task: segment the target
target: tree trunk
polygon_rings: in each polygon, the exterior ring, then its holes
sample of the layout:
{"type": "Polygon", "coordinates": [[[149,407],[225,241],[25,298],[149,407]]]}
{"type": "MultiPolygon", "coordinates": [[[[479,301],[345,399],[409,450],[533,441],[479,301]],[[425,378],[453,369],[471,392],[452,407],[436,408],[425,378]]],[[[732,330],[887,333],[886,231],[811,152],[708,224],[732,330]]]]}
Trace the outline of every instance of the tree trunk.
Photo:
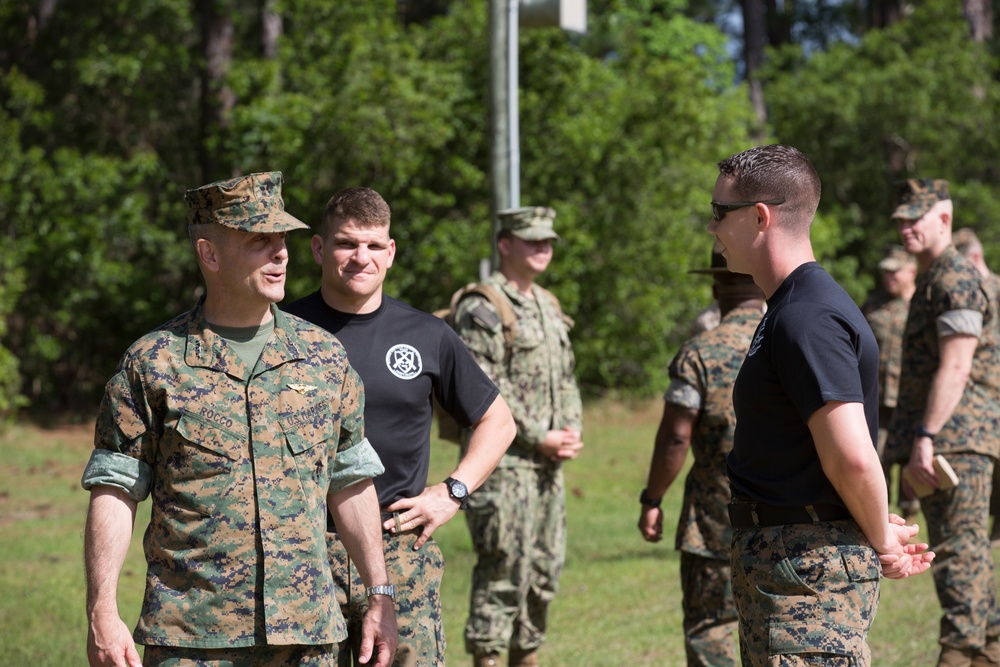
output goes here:
{"type": "Polygon", "coordinates": [[[963,0],[963,10],[966,18],[970,26],[971,37],[974,42],[980,43],[993,37],[993,23],[992,6],[990,0],[963,0]]]}
{"type": "Polygon", "coordinates": [[[263,59],[274,60],[278,58],[278,42],[283,32],[283,22],[282,17],[276,10],[276,0],[264,0],[260,9],[261,27],[261,42],[263,59]]]}
{"type": "Polygon", "coordinates": [[[229,124],[230,114],[235,104],[235,95],[225,82],[231,64],[233,49],[233,24],[230,15],[220,11],[219,3],[214,0],[200,0],[199,5],[201,24],[203,54],[205,62],[201,82],[201,132],[199,154],[202,182],[218,180],[225,177],[224,165],[218,148],[209,145],[213,138],[221,138],[229,124]]]}
{"type": "Polygon", "coordinates": [[[741,0],[744,24],[744,61],[749,89],[749,96],[751,104],[756,114],[759,125],[754,133],[755,139],[762,140],[766,134],[767,112],[764,97],[763,85],[758,78],[757,74],[763,62],[763,54],[768,38],[765,0],[741,0]]]}

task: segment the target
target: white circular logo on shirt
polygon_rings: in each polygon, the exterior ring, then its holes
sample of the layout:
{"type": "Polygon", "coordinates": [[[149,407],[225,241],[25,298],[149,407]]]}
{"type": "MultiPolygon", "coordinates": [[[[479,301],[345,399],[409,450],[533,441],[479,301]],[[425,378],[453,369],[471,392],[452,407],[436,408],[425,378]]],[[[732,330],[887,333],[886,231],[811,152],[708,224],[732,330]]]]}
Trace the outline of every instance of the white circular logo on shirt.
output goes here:
{"type": "Polygon", "coordinates": [[[409,380],[419,376],[422,370],[422,361],[419,352],[411,346],[406,344],[398,344],[389,349],[386,356],[386,364],[391,373],[404,380],[409,380]]]}

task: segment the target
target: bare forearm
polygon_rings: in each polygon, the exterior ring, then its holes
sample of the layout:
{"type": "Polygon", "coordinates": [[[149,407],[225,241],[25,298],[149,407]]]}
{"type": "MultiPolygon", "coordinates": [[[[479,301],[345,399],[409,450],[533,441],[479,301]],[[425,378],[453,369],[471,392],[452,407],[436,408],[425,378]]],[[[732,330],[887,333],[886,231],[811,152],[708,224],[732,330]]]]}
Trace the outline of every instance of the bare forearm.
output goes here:
{"type": "Polygon", "coordinates": [[[517,433],[516,426],[510,410],[502,397],[498,395],[481,419],[474,425],[465,455],[451,476],[465,483],[471,492],[480,487],[498,464],[517,433]]]}
{"type": "Polygon", "coordinates": [[[366,586],[384,585],[388,583],[384,559],[380,515],[376,491],[370,479],[352,486],[328,497],[329,510],[334,519],[340,537],[351,559],[357,567],[362,580],[366,586]]]}
{"type": "Polygon", "coordinates": [[[962,397],[967,380],[968,374],[953,369],[939,368],[932,381],[923,420],[923,426],[933,433],[940,431],[950,418],[962,397]]]}
{"type": "Polygon", "coordinates": [[[659,498],[663,496],[683,468],[690,445],[692,426],[697,416],[697,411],[672,404],[667,402],[655,439],[654,449],[647,481],[647,495],[651,498],[659,498]]]}
{"type": "Polygon", "coordinates": [[[135,517],[136,505],[121,489],[105,486],[99,486],[92,489],[85,531],[84,550],[85,569],[87,581],[87,614],[102,613],[117,613],[117,594],[118,580],[129,546],[135,517]]]}

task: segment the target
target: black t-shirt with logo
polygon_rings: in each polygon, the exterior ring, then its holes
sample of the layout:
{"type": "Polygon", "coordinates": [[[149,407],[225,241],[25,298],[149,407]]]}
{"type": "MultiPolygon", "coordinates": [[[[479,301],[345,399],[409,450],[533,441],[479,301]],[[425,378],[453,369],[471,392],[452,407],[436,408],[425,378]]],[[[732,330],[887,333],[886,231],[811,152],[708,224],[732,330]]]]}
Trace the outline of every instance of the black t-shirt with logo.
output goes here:
{"type": "Polygon", "coordinates": [[[778,506],[797,506],[819,503],[845,505],[824,473],[807,423],[811,415],[830,401],[862,402],[872,443],[877,442],[879,352],[872,330],[851,298],[818,263],[810,262],[795,269],[768,301],[768,310],[756,331],[734,386],[733,398],[737,421],[733,449],[727,459],[731,485],[735,495],[778,506]]]}
{"type": "Polygon", "coordinates": [[[500,392],[479,367],[455,332],[442,320],[385,295],[378,310],[367,314],[349,314],[330,308],[318,291],[291,304],[284,309],[333,333],[345,347],[349,361],[364,383],[365,403],[365,434],[382,461],[386,471],[374,479],[380,505],[384,508],[401,498],[419,495],[427,485],[432,417],[432,394],[457,422],[467,427],[481,418],[500,392]]]}

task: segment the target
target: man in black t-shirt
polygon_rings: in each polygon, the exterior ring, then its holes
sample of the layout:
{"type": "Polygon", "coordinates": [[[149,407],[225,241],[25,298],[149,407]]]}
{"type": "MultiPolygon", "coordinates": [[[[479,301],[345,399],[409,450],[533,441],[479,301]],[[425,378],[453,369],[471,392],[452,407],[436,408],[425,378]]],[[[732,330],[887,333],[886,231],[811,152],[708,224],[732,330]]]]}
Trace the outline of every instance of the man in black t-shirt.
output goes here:
{"type": "MultiPolygon", "coordinates": [[[[491,474],[517,432],[512,416],[496,387],[476,363],[460,339],[444,321],[383,294],[382,285],[395,256],[395,242],[390,237],[390,209],[381,196],[369,188],[348,188],[337,193],[327,204],[319,233],[312,238],[313,257],[323,270],[320,290],[287,306],[287,310],[336,334],[365,386],[365,433],[386,468],[374,481],[383,515],[385,557],[391,583],[396,586],[399,641],[394,666],[444,666],[444,639],[439,591],[444,561],[431,533],[465,507],[469,496],[491,474]],[[427,486],[433,396],[458,423],[473,429],[467,453],[447,480],[427,486]]],[[[338,598],[348,622],[348,640],[340,646],[338,665],[349,666],[351,653],[358,656],[361,620],[368,600],[334,528],[328,541],[338,598]]]]}
{"type": "Polygon", "coordinates": [[[932,557],[925,544],[907,544],[918,530],[888,512],[887,489],[876,449],[878,402],[878,350],[872,331],[851,298],[816,262],[808,233],[820,198],[820,179],[808,158],[790,146],[770,145],[753,148],[719,163],[720,173],[713,190],[713,215],[708,230],[722,244],[730,271],[750,274],[767,297],[768,311],[758,326],[734,386],[733,401],[737,420],[733,448],[727,459],[733,500],[729,511],[734,530],[732,553],[733,592],[740,618],[741,657],[744,665],[769,665],[781,654],[791,663],[806,653],[828,665],[870,664],[867,636],[877,607],[880,574],[898,579],[928,570],[932,557]]]}

